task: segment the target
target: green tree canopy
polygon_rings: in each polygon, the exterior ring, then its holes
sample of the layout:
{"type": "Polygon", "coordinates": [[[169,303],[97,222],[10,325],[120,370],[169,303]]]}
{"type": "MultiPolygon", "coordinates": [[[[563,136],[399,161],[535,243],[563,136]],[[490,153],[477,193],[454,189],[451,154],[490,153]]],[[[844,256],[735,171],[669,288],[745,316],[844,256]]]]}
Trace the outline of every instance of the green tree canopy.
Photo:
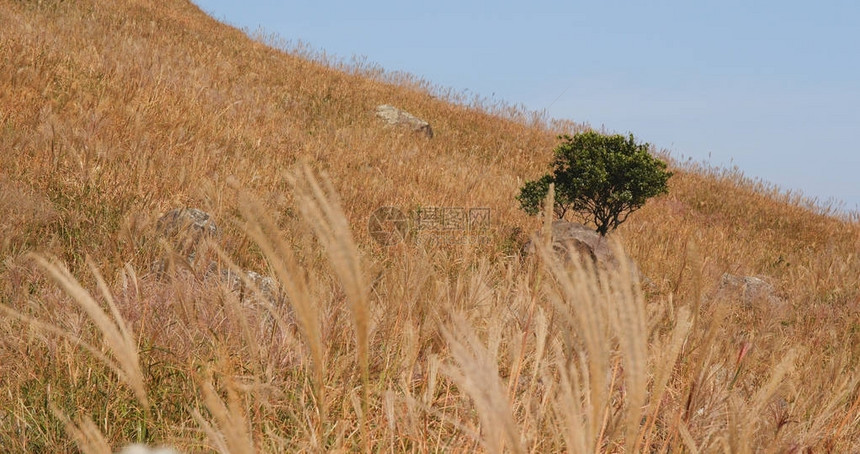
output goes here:
{"type": "Polygon", "coordinates": [[[536,180],[527,182],[521,189],[517,198],[526,212],[532,215],[537,214],[551,184],[555,185],[555,214],[561,219],[569,212],[575,212],[587,222],[592,222],[596,225],[598,234],[604,235],[625,221],[630,214],[644,205],[648,198],[667,192],[667,183],[672,174],[666,170],[666,163],[652,156],[649,151],[650,144],[637,144],[632,135],[605,135],[590,131],[569,136],[565,135],[559,137],[562,142],[556,147],[552,172],[536,180]]]}

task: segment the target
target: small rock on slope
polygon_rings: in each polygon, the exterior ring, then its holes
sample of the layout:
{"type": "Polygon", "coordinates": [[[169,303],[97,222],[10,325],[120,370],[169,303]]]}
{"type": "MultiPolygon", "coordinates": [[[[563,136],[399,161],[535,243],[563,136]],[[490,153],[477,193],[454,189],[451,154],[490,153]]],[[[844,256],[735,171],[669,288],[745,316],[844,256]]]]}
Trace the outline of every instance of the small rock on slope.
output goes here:
{"type": "Polygon", "coordinates": [[[390,105],[381,105],[376,108],[376,115],[384,120],[388,125],[395,126],[404,126],[409,128],[413,131],[421,134],[429,138],[433,138],[433,131],[429,123],[407,112],[390,105]]]}

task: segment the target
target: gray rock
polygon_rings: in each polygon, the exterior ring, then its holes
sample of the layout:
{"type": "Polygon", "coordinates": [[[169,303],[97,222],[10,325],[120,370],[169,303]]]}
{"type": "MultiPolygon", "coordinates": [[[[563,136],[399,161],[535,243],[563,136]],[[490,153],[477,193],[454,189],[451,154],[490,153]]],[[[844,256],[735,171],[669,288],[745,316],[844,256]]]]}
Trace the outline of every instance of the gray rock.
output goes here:
{"type": "Polygon", "coordinates": [[[168,212],[157,221],[157,230],[164,235],[171,235],[180,232],[189,230],[202,235],[216,236],[217,232],[217,227],[209,213],[195,208],[177,208],[168,212]]]}
{"type": "Polygon", "coordinates": [[[433,132],[429,123],[407,112],[387,104],[376,107],[376,115],[384,120],[388,125],[395,126],[402,126],[410,128],[413,131],[424,135],[428,138],[433,138],[433,132]]]}
{"type": "MultiPolygon", "coordinates": [[[[609,240],[601,236],[593,229],[581,224],[556,219],[551,226],[552,246],[557,254],[567,262],[572,257],[578,257],[589,261],[598,266],[607,269],[617,268],[621,262],[610,245],[609,240]]],[[[526,255],[533,254],[536,248],[530,239],[523,247],[522,252],[526,255]]],[[[629,257],[623,257],[636,269],[635,265],[629,257]]]]}
{"type": "MultiPolygon", "coordinates": [[[[218,236],[218,229],[211,215],[201,210],[194,208],[178,208],[168,212],[157,221],[156,230],[159,235],[165,238],[178,254],[187,260],[189,266],[193,266],[198,254],[200,243],[206,238],[213,238],[218,236]]],[[[204,279],[221,279],[231,290],[239,292],[240,299],[255,295],[254,287],[260,290],[263,297],[273,304],[282,301],[282,293],[277,283],[273,278],[251,271],[242,271],[253,287],[246,285],[245,280],[235,271],[227,269],[221,269],[217,262],[211,260],[205,268],[192,267],[200,271],[204,279]]],[[[157,274],[161,275],[168,271],[168,261],[160,260],[154,264],[154,270],[157,274]]]]}
{"type": "Polygon", "coordinates": [[[759,301],[765,301],[772,304],[778,304],[782,301],[776,294],[775,287],[763,277],[753,276],[736,276],[729,273],[724,273],[721,278],[718,290],[718,297],[726,298],[733,295],[738,296],[745,305],[751,305],[759,301]]]}
{"type": "Polygon", "coordinates": [[[210,214],[195,208],[177,208],[168,212],[157,221],[156,230],[159,235],[165,238],[178,253],[187,259],[190,264],[194,262],[198,246],[204,238],[216,237],[218,233],[217,227],[210,214]]]}
{"type": "MultiPolygon", "coordinates": [[[[276,280],[271,277],[262,275],[253,271],[244,271],[244,274],[254,287],[259,290],[262,296],[272,304],[283,302],[283,296],[278,285],[276,280]]],[[[233,270],[225,269],[220,272],[221,278],[229,288],[240,293],[241,300],[246,296],[253,296],[255,293],[255,289],[249,287],[241,277],[233,270]]],[[[211,263],[210,269],[214,268],[218,265],[211,263]]]]}

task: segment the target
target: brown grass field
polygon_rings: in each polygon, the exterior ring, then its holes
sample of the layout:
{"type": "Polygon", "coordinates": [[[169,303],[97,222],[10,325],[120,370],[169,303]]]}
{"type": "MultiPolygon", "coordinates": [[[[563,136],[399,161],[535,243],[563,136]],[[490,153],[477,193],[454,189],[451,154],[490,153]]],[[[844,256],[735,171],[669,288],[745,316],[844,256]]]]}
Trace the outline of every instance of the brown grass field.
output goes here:
{"type": "Polygon", "coordinates": [[[0,452],[109,452],[134,442],[173,446],[183,452],[406,452],[860,452],[860,218],[729,171],[673,160],[669,194],[650,201],[612,235],[648,278],[641,285],[630,270],[602,271],[562,264],[543,248],[536,257],[519,257],[518,250],[542,221],[523,214],[514,198],[523,182],[546,171],[559,133],[582,130],[588,126],[549,120],[509,106],[472,101],[409,75],[389,74],[373,66],[328,62],[320,55],[245,33],[211,19],[187,0],[0,1],[0,452]],[[183,263],[156,234],[156,220],[171,208],[198,207],[214,215],[222,235],[200,252],[223,268],[251,269],[276,278],[286,297],[273,303],[257,292],[237,292],[196,265],[183,263]],[[381,207],[488,207],[491,226],[478,241],[450,244],[409,241],[385,248],[372,241],[367,226],[370,213],[381,207]],[[432,140],[383,127],[373,113],[378,104],[393,104],[428,120],[435,130],[432,140]],[[722,274],[767,277],[777,298],[755,298],[719,290],[722,274]],[[174,263],[165,274],[152,271],[159,259],[174,263]]]}

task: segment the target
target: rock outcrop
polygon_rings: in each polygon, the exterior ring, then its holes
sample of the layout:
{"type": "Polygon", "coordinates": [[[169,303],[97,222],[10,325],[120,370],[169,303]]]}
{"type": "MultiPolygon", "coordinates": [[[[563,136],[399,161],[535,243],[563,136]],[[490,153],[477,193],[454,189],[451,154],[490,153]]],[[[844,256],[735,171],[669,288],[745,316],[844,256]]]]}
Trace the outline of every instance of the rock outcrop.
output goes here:
{"type": "Polygon", "coordinates": [[[746,306],[751,306],[762,301],[772,305],[779,305],[782,301],[776,294],[776,290],[774,286],[763,277],[755,276],[736,276],[728,273],[724,273],[721,278],[717,294],[718,298],[725,299],[731,298],[738,299],[746,306]]]}
{"type": "Polygon", "coordinates": [[[274,278],[262,275],[253,271],[244,271],[245,280],[235,271],[226,269],[220,271],[220,276],[222,280],[231,290],[239,292],[241,300],[255,294],[255,288],[260,291],[260,295],[271,303],[282,302],[283,296],[279,286],[274,278]]]}
{"type": "MultiPolygon", "coordinates": [[[[621,264],[620,260],[627,260],[636,270],[635,265],[629,257],[618,258],[607,238],[601,236],[594,230],[584,225],[556,219],[551,226],[552,246],[554,250],[562,260],[569,261],[573,256],[589,261],[599,267],[607,269],[615,269],[621,264]]],[[[537,249],[530,239],[523,247],[522,252],[526,255],[533,254],[537,249]]]]}
{"type": "MultiPolygon", "coordinates": [[[[241,299],[255,294],[253,286],[259,290],[261,295],[271,303],[282,301],[282,293],[275,279],[249,270],[243,271],[236,271],[222,268],[216,261],[209,261],[205,268],[201,268],[199,264],[195,263],[197,259],[206,261],[205,257],[201,258],[200,250],[201,244],[205,238],[216,238],[219,232],[212,216],[207,212],[194,208],[178,208],[168,212],[157,221],[156,228],[157,234],[164,238],[181,258],[187,259],[187,264],[205,279],[218,279],[222,282],[231,290],[239,293],[241,299]]],[[[153,267],[157,274],[162,275],[168,271],[168,261],[160,260],[153,267]]]]}
{"type": "Polygon", "coordinates": [[[213,238],[217,236],[218,229],[212,217],[204,211],[194,208],[177,208],[168,212],[157,221],[156,228],[157,234],[165,238],[175,251],[187,259],[192,264],[196,257],[198,247],[204,238],[213,238]]]}
{"type": "Polygon", "coordinates": [[[428,138],[433,138],[433,131],[429,123],[407,112],[390,105],[381,105],[376,108],[376,115],[384,120],[388,125],[398,127],[405,127],[428,138]]]}

